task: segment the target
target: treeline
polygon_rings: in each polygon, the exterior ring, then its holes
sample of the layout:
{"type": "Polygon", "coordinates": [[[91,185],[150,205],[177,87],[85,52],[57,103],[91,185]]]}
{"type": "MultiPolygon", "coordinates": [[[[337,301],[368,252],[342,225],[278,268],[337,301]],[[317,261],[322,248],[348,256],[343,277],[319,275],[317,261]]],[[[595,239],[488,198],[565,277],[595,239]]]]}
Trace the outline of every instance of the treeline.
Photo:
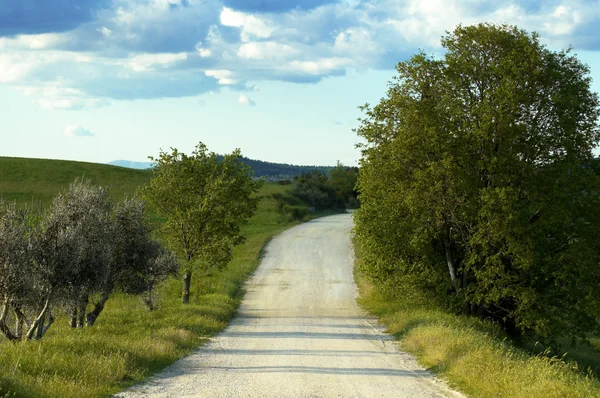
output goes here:
{"type": "Polygon", "coordinates": [[[358,168],[345,166],[339,162],[337,166],[332,168],[328,175],[316,170],[309,173],[304,173],[289,180],[284,180],[279,183],[291,185],[290,195],[274,194],[273,196],[277,201],[277,210],[289,219],[301,220],[311,211],[356,209],[359,205],[355,188],[358,175],[358,168]]]}
{"type": "Polygon", "coordinates": [[[316,171],[326,175],[333,169],[333,167],[323,166],[303,166],[286,164],[274,163],[251,159],[243,157],[241,161],[251,167],[256,178],[264,178],[268,180],[282,180],[291,179],[295,177],[298,177],[303,174],[308,174],[316,171]]]}
{"type": "Polygon", "coordinates": [[[600,331],[600,295],[600,181],[594,169],[592,151],[600,141],[598,96],[590,89],[589,69],[567,51],[553,52],[540,44],[538,36],[507,25],[483,24],[458,28],[441,41],[447,52],[440,60],[420,53],[397,65],[398,76],[391,82],[386,96],[376,107],[363,106],[366,115],[357,131],[365,140],[358,185],[361,207],[356,214],[356,235],[364,253],[363,272],[380,286],[402,294],[415,288],[455,312],[473,315],[499,323],[512,335],[552,343],[563,336],[584,340],[600,331]]]}
{"type": "Polygon", "coordinates": [[[56,197],[51,206],[44,211],[18,208],[15,204],[0,204],[0,331],[8,340],[41,339],[54,322],[56,311],[64,311],[69,315],[71,328],[94,325],[111,294],[118,291],[130,294],[142,295],[149,309],[153,308],[152,293],[157,284],[179,271],[176,257],[151,236],[152,230],[147,221],[144,202],[136,198],[127,198],[117,202],[111,199],[107,188],[92,185],[89,181],[78,179],[56,197]]]}

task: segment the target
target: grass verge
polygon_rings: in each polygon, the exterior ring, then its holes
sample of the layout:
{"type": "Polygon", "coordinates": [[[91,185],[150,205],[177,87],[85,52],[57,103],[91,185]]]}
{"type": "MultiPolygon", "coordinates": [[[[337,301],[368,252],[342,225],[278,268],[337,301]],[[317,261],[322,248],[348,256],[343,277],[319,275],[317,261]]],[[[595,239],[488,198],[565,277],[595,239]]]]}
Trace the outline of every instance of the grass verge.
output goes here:
{"type": "MultiPolygon", "coordinates": [[[[554,397],[600,397],[600,382],[592,369],[582,371],[583,367],[567,356],[563,358],[534,355],[524,349],[516,347],[497,326],[477,319],[450,314],[429,303],[427,299],[409,288],[403,291],[383,291],[374,287],[360,272],[360,248],[356,247],[355,277],[360,293],[359,304],[365,309],[378,317],[392,335],[399,340],[402,348],[416,356],[422,365],[448,381],[451,386],[472,397],[505,397],[509,398],[554,397]]],[[[574,358],[582,354],[590,364],[600,360],[600,352],[591,347],[576,352],[569,357],[574,358]]]]}
{"type": "MultiPolygon", "coordinates": [[[[276,234],[300,222],[286,220],[276,209],[276,202],[271,195],[289,188],[267,183],[259,193],[263,197],[256,214],[244,228],[245,243],[235,248],[233,259],[226,269],[201,276],[196,274],[193,281],[191,305],[183,306],[179,297],[181,286],[180,280],[170,280],[161,288],[159,306],[155,312],[148,312],[138,298],[122,295],[112,297],[94,327],[77,330],[70,329],[66,317],[59,317],[46,336],[39,341],[12,343],[0,339],[0,396],[33,397],[85,397],[108,396],[128,386],[139,382],[185,355],[225,328],[237,309],[243,295],[243,283],[256,268],[264,245],[276,234]]],[[[313,214],[310,219],[323,214],[313,214]]]]}

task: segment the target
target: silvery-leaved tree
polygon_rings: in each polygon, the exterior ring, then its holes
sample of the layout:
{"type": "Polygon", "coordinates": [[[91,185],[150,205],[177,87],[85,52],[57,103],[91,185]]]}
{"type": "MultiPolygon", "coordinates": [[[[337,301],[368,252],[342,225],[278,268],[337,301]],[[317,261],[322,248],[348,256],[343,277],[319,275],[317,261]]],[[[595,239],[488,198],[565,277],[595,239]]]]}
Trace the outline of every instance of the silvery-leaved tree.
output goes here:
{"type": "Polygon", "coordinates": [[[156,286],[170,276],[176,275],[178,271],[178,262],[174,255],[162,247],[160,243],[152,238],[152,230],[147,220],[144,202],[137,198],[127,198],[115,205],[110,239],[112,256],[111,261],[106,263],[107,268],[102,279],[98,281],[99,291],[99,298],[94,302],[93,309],[86,314],[86,321],[88,326],[92,326],[104,308],[106,302],[116,289],[128,294],[146,294],[144,301],[149,309],[153,309],[152,293],[156,286]]]}
{"type": "Polygon", "coordinates": [[[189,304],[192,270],[197,267],[225,266],[231,257],[231,247],[242,242],[243,238],[240,234],[240,228],[255,212],[259,200],[254,195],[262,184],[262,180],[254,180],[251,168],[241,161],[241,154],[239,149],[222,157],[210,151],[200,142],[189,156],[173,148],[170,153],[161,151],[158,158],[151,158],[156,164],[153,177],[149,183],[142,191],[144,197],[166,221],[163,225],[164,236],[170,247],[184,263],[182,301],[189,304]]]}
{"type": "Polygon", "coordinates": [[[71,316],[71,327],[84,327],[86,310],[91,295],[101,294],[101,281],[105,280],[110,269],[114,254],[112,239],[113,224],[112,215],[113,204],[107,188],[92,185],[90,181],[78,178],[69,187],[58,195],[42,219],[38,236],[38,249],[37,257],[41,272],[46,278],[53,291],[53,303],[67,310],[71,316]]]}
{"type": "Polygon", "coordinates": [[[32,253],[30,220],[31,214],[26,210],[19,210],[15,204],[6,205],[1,202],[0,218],[0,331],[8,340],[18,340],[26,337],[33,338],[43,334],[49,325],[39,327],[41,317],[45,317],[48,310],[47,305],[47,295],[35,288],[37,284],[32,253]],[[27,319],[33,320],[31,324],[27,319]]]}

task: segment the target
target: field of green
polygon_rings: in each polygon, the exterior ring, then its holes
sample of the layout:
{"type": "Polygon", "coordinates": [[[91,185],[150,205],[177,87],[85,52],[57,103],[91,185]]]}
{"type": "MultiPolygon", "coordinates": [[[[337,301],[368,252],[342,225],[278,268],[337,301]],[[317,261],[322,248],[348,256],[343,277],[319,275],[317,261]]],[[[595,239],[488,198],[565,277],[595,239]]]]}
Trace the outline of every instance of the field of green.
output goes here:
{"type": "Polygon", "coordinates": [[[49,205],[54,197],[62,188],[66,188],[76,178],[85,178],[90,180],[95,184],[106,186],[110,186],[112,194],[117,198],[127,194],[133,194],[137,187],[145,183],[151,178],[152,174],[151,170],[137,170],[101,164],[58,160],[34,159],[0,157],[0,197],[6,201],[16,201],[22,205],[26,204],[37,208],[40,203],[44,206],[49,205]]]}
{"type": "MultiPolygon", "coordinates": [[[[226,269],[203,275],[196,273],[193,277],[191,304],[184,307],[180,302],[181,281],[171,280],[161,287],[157,310],[149,313],[139,298],[118,294],[110,298],[95,327],[72,330],[66,317],[59,317],[43,340],[15,343],[0,339],[0,397],[85,397],[108,396],[153,374],[191,351],[225,328],[237,309],[243,295],[243,283],[258,265],[262,249],[273,236],[300,221],[289,221],[276,210],[277,201],[270,196],[275,193],[285,194],[290,187],[266,183],[258,194],[263,197],[255,215],[243,229],[247,241],[234,249],[233,259],[226,269]]],[[[101,185],[110,185],[115,196],[131,194],[151,177],[151,172],[87,163],[24,159],[0,158],[0,193],[6,200],[16,200],[21,204],[42,201],[46,206],[55,194],[75,178],[82,175],[101,185]]]]}
{"type": "Polygon", "coordinates": [[[554,355],[534,354],[531,348],[517,347],[498,326],[472,317],[454,315],[442,310],[416,290],[409,287],[400,291],[387,291],[375,288],[360,272],[360,248],[355,244],[357,259],[355,267],[355,279],[359,287],[360,295],[359,304],[375,316],[386,326],[389,333],[399,340],[402,348],[416,356],[422,365],[447,380],[451,386],[472,397],[517,398],[543,397],[548,398],[575,398],[600,397],[600,339],[593,339],[591,346],[579,346],[572,348],[565,344],[566,353],[559,356],[554,355]]]}

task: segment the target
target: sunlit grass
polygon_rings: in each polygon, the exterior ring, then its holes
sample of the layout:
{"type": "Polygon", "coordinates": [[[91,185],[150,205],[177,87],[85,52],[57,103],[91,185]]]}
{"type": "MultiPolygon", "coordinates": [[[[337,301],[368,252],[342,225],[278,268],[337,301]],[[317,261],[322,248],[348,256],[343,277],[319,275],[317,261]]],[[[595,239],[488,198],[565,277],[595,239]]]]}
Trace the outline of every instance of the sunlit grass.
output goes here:
{"type": "MultiPolygon", "coordinates": [[[[586,365],[600,362],[600,351],[593,347],[574,350],[573,356],[587,359],[579,363],[565,358],[535,355],[515,345],[496,325],[469,317],[453,315],[437,308],[417,292],[408,290],[384,293],[374,288],[360,273],[356,266],[355,275],[361,296],[359,300],[361,306],[378,317],[392,335],[399,339],[401,347],[416,356],[421,364],[447,380],[449,384],[469,396],[478,397],[530,398],[537,397],[600,397],[600,382],[597,377],[586,365]]],[[[357,251],[357,265],[361,261],[359,249],[357,251]]],[[[592,344],[599,344],[595,339],[592,344]]]]}
{"type": "MultiPolygon", "coordinates": [[[[59,317],[43,340],[13,344],[0,338],[0,396],[39,397],[90,397],[110,395],[132,384],[137,383],[187,354],[224,328],[233,316],[243,296],[243,283],[258,265],[262,248],[274,235],[295,224],[287,221],[276,211],[272,193],[284,191],[290,187],[266,184],[258,195],[263,196],[256,214],[243,229],[247,241],[234,249],[233,259],[226,269],[205,274],[198,273],[193,276],[191,304],[184,306],[180,302],[181,280],[171,279],[161,287],[157,310],[149,313],[139,298],[123,295],[116,295],[110,299],[94,327],[77,330],[70,329],[65,315],[59,317]]],[[[129,192],[135,191],[135,185],[128,188],[129,192]]]]}

